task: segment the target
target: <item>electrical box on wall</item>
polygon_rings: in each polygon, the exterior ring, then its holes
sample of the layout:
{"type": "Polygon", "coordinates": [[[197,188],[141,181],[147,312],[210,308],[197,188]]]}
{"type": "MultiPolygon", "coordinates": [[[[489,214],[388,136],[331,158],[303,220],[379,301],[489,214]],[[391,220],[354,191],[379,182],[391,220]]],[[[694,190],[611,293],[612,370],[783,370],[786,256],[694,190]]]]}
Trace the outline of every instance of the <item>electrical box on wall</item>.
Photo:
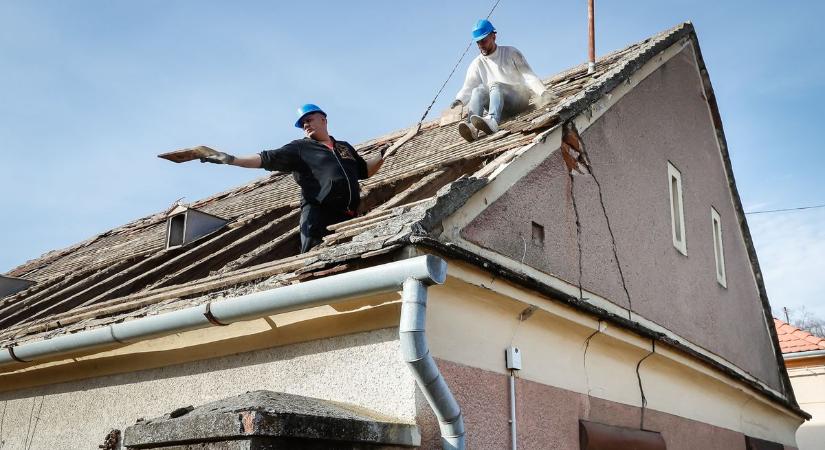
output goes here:
{"type": "Polygon", "coordinates": [[[505,351],[505,356],[506,368],[509,370],[522,370],[522,355],[518,347],[508,347],[505,351]]]}

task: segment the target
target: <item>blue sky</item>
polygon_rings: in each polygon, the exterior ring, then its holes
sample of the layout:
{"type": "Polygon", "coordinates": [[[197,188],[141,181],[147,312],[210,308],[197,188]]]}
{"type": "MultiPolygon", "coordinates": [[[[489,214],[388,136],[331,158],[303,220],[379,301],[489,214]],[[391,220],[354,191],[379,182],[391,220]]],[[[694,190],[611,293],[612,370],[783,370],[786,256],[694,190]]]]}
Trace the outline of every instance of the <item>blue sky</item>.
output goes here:
{"type": "MultiPolygon", "coordinates": [[[[342,2],[338,1],[294,2],[150,1],[0,1],[0,188],[3,192],[0,273],[51,250],[61,248],[169,206],[179,198],[191,201],[265,175],[258,171],[193,164],[174,165],[154,157],[161,152],[201,144],[236,153],[258,152],[301,136],[292,125],[295,106],[309,101],[321,104],[330,115],[332,133],[355,143],[410,125],[417,120],[467,44],[471,23],[488,12],[493,1],[342,2]]],[[[820,109],[824,99],[825,41],[820,30],[825,4],[818,0],[792,2],[644,1],[624,2],[597,0],[597,53],[618,49],[687,20],[694,22],[720,106],[740,193],[746,210],[825,204],[820,109]]],[[[825,318],[825,208],[786,214],[751,216],[749,220],[774,309],[805,306],[825,318]]],[[[492,18],[499,31],[499,43],[517,45],[543,78],[586,59],[586,0],[559,2],[502,0],[492,18]]],[[[460,84],[467,58],[433,110],[435,115],[445,107],[460,84]]]]}

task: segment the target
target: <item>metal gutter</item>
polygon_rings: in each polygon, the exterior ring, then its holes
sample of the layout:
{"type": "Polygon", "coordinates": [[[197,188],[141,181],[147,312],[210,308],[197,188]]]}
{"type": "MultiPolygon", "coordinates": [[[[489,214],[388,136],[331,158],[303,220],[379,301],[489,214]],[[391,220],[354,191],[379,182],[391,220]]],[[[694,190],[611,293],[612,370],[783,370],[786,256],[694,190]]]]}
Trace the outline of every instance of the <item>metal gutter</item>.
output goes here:
{"type": "Polygon", "coordinates": [[[171,312],[110,325],[100,328],[0,349],[0,368],[85,352],[118,344],[128,344],[157,337],[213,326],[218,326],[311,307],[332,304],[358,297],[402,290],[402,303],[399,336],[402,354],[417,383],[440,422],[443,449],[455,450],[465,449],[465,434],[461,410],[429,352],[425,334],[427,287],[436,284],[441,284],[446,280],[447,264],[443,259],[430,254],[310,281],[214,302],[171,312]]]}
{"type": "Polygon", "coordinates": [[[794,360],[812,358],[821,356],[825,356],[825,350],[813,350],[811,351],[807,351],[799,352],[788,354],[783,355],[783,357],[786,361],[790,360],[794,360]]]}

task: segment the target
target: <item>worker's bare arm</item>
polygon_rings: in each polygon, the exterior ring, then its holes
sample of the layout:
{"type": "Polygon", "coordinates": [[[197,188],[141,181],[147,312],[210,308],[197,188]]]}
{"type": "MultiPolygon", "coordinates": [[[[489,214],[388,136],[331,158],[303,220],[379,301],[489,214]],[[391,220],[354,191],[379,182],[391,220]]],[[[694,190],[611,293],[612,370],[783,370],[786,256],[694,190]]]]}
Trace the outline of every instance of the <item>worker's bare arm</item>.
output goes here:
{"type": "Polygon", "coordinates": [[[257,154],[235,157],[233,162],[229,163],[229,164],[241,167],[250,168],[261,168],[261,155],[257,154]]]}

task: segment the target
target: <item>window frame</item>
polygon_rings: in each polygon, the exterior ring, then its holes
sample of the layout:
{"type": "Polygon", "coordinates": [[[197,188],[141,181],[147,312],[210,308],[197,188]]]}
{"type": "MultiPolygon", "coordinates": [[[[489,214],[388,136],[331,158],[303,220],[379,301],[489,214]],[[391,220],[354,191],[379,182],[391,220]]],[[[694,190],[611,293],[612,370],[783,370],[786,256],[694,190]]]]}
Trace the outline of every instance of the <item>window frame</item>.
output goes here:
{"type": "Polygon", "coordinates": [[[683,188],[681,172],[669,161],[667,162],[668,176],[668,187],[671,222],[672,242],[675,248],[683,255],[687,257],[686,230],[684,216],[684,203],[683,188]]]}
{"type": "Polygon", "coordinates": [[[727,289],[726,272],[726,267],[724,254],[723,233],[720,213],[711,205],[711,224],[713,244],[714,254],[715,270],[717,282],[723,287],[727,289]]]}

